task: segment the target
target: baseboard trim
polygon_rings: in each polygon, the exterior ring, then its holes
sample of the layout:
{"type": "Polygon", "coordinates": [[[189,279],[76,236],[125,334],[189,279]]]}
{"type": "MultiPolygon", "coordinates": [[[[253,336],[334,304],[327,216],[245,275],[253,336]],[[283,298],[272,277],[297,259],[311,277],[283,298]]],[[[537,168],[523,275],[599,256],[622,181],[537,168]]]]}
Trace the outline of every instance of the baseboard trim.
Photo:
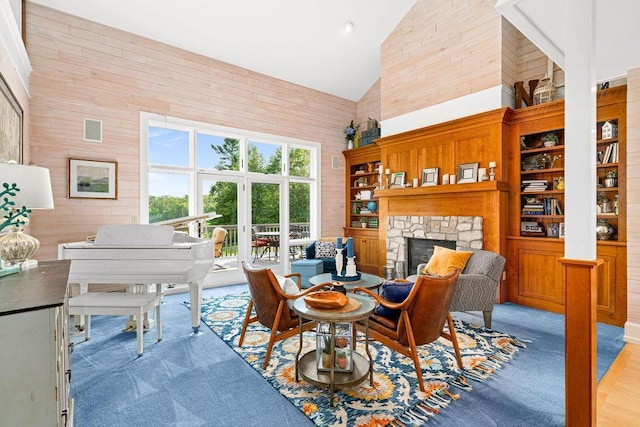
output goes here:
{"type": "Polygon", "coordinates": [[[623,336],[624,341],[628,343],[640,345],[640,324],[627,321],[624,327],[624,338],[623,336]]]}

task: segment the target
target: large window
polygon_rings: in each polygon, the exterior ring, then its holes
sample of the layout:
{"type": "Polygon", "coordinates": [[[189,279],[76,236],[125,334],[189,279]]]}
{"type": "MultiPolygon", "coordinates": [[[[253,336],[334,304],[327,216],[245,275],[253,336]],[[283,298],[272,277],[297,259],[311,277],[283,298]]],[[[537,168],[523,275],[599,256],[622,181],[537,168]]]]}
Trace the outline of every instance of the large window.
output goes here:
{"type": "Polygon", "coordinates": [[[312,142],[195,122],[141,113],[141,222],[153,222],[213,212],[221,216],[208,223],[209,227],[220,226],[226,228],[229,233],[227,240],[238,252],[237,256],[246,258],[251,251],[251,231],[258,227],[268,233],[277,246],[272,253],[283,253],[291,236],[311,236],[317,233],[319,197],[319,144],[312,142]]]}

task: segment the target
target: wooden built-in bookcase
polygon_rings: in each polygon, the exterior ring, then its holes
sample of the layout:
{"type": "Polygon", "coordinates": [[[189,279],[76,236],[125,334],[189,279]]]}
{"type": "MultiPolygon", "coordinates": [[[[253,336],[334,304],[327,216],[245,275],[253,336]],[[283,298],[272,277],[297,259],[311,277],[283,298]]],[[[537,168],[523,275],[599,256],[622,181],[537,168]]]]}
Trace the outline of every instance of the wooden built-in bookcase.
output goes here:
{"type": "MultiPolygon", "coordinates": [[[[507,259],[508,301],[560,313],[564,312],[565,296],[561,266],[557,260],[564,255],[564,191],[570,191],[558,185],[564,176],[564,158],[564,100],[514,110],[511,119],[509,141],[509,155],[513,162],[509,170],[509,249],[507,259]],[[556,135],[558,142],[554,145],[545,142],[550,134],[556,135]]],[[[605,262],[599,270],[597,305],[598,321],[622,326],[626,320],[626,170],[624,159],[626,155],[626,85],[601,91],[597,94],[597,137],[596,146],[598,162],[596,166],[598,210],[597,221],[604,221],[613,227],[614,233],[606,240],[597,240],[596,256],[605,262]],[[617,183],[605,183],[605,178],[615,172],[617,183]],[[603,128],[606,124],[607,128],[603,139],[603,128]]]]}
{"type": "MultiPolygon", "coordinates": [[[[564,177],[565,154],[564,101],[560,100],[515,110],[505,108],[378,139],[373,145],[346,151],[346,194],[345,235],[353,236],[363,271],[383,275],[386,262],[386,220],[391,216],[483,216],[484,249],[500,253],[507,258],[506,279],[501,283],[497,297],[498,302],[508,301],[555,312],[564,312],[565,298],[561,264],[557,261],[564,256],[564,241],[560,232],[564,219],[565,190],[560,183],[564,177]],[[495,181],[441,185],[442,174],[456,174],[459,165],[475,162],[487,170],[490,162],[496,162],[495,181]],[[379,228],[359,228],[356,221],[363,215],[352,210],[354,203],[363,203],[354,196],[364,188],[355,182],[362,177],[366,182],[364,189],[374,188],[373,197],[377,205],[376,217],[379,228]],[[392,172],[404,172],[407,185],[417,178],[420,186],[400,188],[377,188],[378,176],[375,170],[369,171],[369,164],[379,165],[392,172]],[[422,169],[439,168],[438,186],[421,187],[422,169]]],[[[596,167],[599,185],[596,189],[601,206],[606,198],[611,205],[599,212],[597,220],[605,219],[616,231],[608,240],[597,240],[597,256],[605,261],[599,272],[597,305],[599,321],[621,326],[626,319],[626,144],[626,86],[599,91],[597,98],[597,149],[600,162],[596,167]],[[617,183],[613,186],[604,187],[604,177],[616,170],[617,183]]]]}

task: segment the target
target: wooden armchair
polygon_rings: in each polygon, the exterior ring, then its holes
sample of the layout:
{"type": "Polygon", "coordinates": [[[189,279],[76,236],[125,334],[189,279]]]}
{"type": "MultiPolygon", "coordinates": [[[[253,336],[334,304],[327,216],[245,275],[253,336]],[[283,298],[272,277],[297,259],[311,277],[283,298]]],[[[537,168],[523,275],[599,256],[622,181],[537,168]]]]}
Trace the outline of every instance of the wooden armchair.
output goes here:
{"type": "Polygon", "coordinates": [[[212,239],[214,243],[214,258],[221,257],[222,253],[222,248],[227,235],[227,230],[221,227],[215,227],[212,234],[212,239]]]}
{"type": "MultiPolygon", "coordinates": [[[[325,288],[325,284],[320,284],[295,294],[288,294],[283,291],[273,272],[269,269],[258,269],[251,267],[243,260],[242,265],[248,282],[251,298],[246,313],[238,346],[242,345],[247,328],[249,324],[257,321],[271,330],[267,351],[263,365],[263,369],[267,368],[274,343],[298,334],[300,330],[299,319],[295,312],[289,308],[287,301],[295,299],[303,295],[325,288]],[[251,318],[251,312],[255,308],[256,315],[251,318]]],[[[297,286],[300,291],[301,277],[299,273],[291,273],[284,277],[297,277],[297,286]]],[[[315,322],[310,321],[303,324],[303,330],[307,331],[315,326],[315,322]]]]}
{"type": "MultiPolygon", "coordinates": [[[[374,314],[370,318],[368,323],[370,337],[413,360],[420,390],[425,391],[420,363],[416,347],[430,343],[442,336],[452,341],[459,369],[463,368],[461,357],[452,319],[449,312],[449,308],[459,274],[459,269],[447,276],[443,277],[419,276],[405,300],[399,303],[390,302],[370,290],[359,287],[354,288],[354,292],[363,292],[369,295],[385,308],[400,311],[398,318],[386,317],[374,314]],[[449,334],[443,331],[445,320],[448,324],[449,334]]],[[[364,325],[359,323],[356,326],[358,330],[365,331],[364,325]]]]}

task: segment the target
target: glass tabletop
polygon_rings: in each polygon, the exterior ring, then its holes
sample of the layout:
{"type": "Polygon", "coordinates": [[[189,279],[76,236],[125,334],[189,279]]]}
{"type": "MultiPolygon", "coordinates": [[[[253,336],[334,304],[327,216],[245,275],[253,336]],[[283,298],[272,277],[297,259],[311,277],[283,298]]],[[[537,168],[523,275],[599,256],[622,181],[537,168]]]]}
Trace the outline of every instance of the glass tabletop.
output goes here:
{"type": "MultiPolygon", "coordinates": [[[[373,274],[366,273],[360,272],[361,275],[360,280],[354,281],[341,281],[344,283],[344,287],[347,291],[351,291],[353,288],[358,286],[364,288],[373,289],[378,287],[382,284],[383,280],[382,278],[373,274]]],[[[316,285],[329,282],[333,282],[331,273],[324,273],[318,275],[312,276],[309,280],[310,285],[316,285]]]]}

